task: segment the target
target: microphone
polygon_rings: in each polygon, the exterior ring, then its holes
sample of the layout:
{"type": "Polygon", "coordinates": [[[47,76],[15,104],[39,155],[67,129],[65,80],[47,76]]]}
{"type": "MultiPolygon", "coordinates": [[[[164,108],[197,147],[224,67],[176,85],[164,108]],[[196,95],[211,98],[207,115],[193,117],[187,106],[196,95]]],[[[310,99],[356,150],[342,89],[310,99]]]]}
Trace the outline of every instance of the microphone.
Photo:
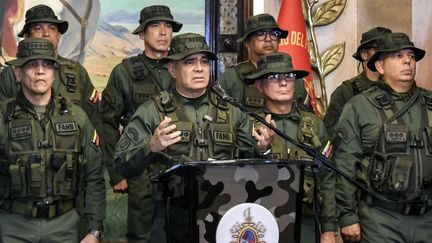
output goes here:
{"type": "Polygon", "coordinates": [[[228,102],[232,101],[232,97],[229,96],[226,92],[220,85],[218,82],[213,82],[211,86],[211,91],[221,98],[223,100],[228,102]]]}

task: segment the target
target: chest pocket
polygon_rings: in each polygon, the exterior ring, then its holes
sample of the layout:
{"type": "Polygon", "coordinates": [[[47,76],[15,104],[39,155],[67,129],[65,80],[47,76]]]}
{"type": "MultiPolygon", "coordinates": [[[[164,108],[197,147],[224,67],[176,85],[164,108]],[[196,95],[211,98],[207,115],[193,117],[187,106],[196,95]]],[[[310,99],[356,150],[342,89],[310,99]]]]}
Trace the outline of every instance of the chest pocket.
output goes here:
{"type": "Polygon", "coordinates": [[[213,149],[212,154],[209,155],[213,158],[217,158],[232,157],[234,153],[234,147],[235,149],[234,141],[235,135],[231,125],[227,124],[211,123],[209,126],[210,135],[215,146],[209,146],[209,149],[213,149]]]}
{"type": "Polygon", "coordinates": [[[36,136],[34,126],[35,128],[33,121],[29,121],[29,119],[16,119],[11,121],[9,127],[10,149],[11,155],[21,154],[36,153],[37,148],[36,144],[36,136]]]}
{"type": "Polygon", "coordinates": [[[62,116],[56,118],[52,120],[52,124],[54,133],[54,137],[53,152],[78,152],[79,148],[78,140],[78,124],[67,116],[62,116]]]}
{"type": "Polygon", "coordinates": [[[153,84],[147,83],[142,83],[134,82],[134,85],[132,85],[132,95],[134,103],[138,105],[137,106],[141,104],[150,99],[151,99],[152,93],[153,95],[156,91],[156,90],[153,84]]]}
{"type": "Polygon", "coordinates": [[[181,133],[181,140],[178,142],[169,146],[167,149],[168,150],[168,154],[176,156],[177,155],[189,155],[190,147],[191,146],[184,146],[187,144],[192,144],[193,136],[193,123],[190,122],[178,121],[176,123],[175,121],[176,129],[174,130],[182,132],[181,133]]]}

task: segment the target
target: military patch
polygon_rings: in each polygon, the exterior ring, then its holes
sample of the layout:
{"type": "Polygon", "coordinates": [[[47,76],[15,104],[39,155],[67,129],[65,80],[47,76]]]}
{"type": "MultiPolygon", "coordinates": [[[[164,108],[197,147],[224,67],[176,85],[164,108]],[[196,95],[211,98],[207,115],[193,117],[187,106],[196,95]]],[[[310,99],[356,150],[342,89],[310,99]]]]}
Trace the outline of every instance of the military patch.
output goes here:
{"type": "Polygon", "coordinates": [[[186,143],[190,142],[191,138],[191,132],[189,131],[181,131],[181,136],[180,134],[181,139],[180,142],[188,142],[186,143]]]}
{"type": "Polygon", "coordinates": [[[256,107],[262,107],[264,103],[264,99],[263,98],[253,97],[246,97],[245,103],[247,106],[256,107]]]}
{"type": "Polygon", "coordinates": [[[54,128],[56,132],[73,132],[77,130],[77,126],[75,122],[65,122],[63,123],[56,123],[54,124],[54,128]]]}
{"type": "Polygon", "coordinates": [[[136,144],[138,142],[139,134],[136,128],[132,127],[128,127],[126,132],[128,137],[136,144]]]}
{"type": "Polygon", "coordinates": [[[136,92],[135,94],[134,92],[134,101],[141,103],[150,99],[151,98],[151,94],[149,93],[143,93],[139,92],[141,93],[136,92]]]}
{"type": "Polygon", "coordinates": [[[125,137],[119,141],[116,147],[116,152],[117,152],[123,151],[130,146],[130,141],[129,137],[125,137]]]}
{"type": "Polygon", "coordinates": [[[23,137],[27,137],[32,135],[32,129],[30,125],[26,126],[18,127],[15,127],[10,129],[11,138],[15,139],[23,137]]]}
{"type": "Polygon", "coordinates": [[[93,132],[92,141],[92,143],[96,145],[98,148],[100,141],[99,137],[96,131],[95,129],[93,132]]]}
{"type": "Polygon", "coordinates": [[[213,137],[215,142],[232,143],[233,141],[232,133],[219,131],[213,131],[213,137]]]}
{"type": "Polygon", "coordinates": [[[116,99],[114,95],[110,89],[108,88],[103,91],[102,97],[104,101],[105,102],[111,105],[114,105],[116,103],[116,99]]]}
{"type": "Polygon", "coordinates": [[[407,132],[392,131],[390,132],[386,132],[386,141],[390,143],[397,143],[406,142],[407,140],[407,132]]]}
{"type": "Polygon", "coordinates": [[[93,89],[92,93],[89,98],[90,101],[95,104],[96,103],[99,101],[99,97],[98,93],[96,89],[93,89]]]}

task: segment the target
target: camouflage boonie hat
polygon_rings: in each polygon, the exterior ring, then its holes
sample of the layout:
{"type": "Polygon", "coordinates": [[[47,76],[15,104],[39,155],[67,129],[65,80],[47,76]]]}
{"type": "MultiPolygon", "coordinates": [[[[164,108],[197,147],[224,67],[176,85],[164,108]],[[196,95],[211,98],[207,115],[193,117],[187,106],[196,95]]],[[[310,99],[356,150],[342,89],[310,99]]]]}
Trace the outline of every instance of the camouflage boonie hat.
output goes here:
{"type": "Polygon", "coordinates": [[[162,58],[160,61],[162,63],[166,63],[172,60],[181,60],[188,56],[192,54],[199,53],[203,53],[207,54],[208,58],[212,60],[216,60],[217,58],[216,54],[213,53],[208,46],[204,37],[198,34],[192,33],[187,33],[183,34],[177,35],[172,39],[169,52],[167,57],[162,58]]]}
{"type": "Polygon", "coordinates": [[[288,31],[286,30],[281,29],[276,22],[273,16],[263,13],[265,14],[254,15],[256,16],[251,16],[247,21],[244,36],[237,40],[238,43],[245,41],[249,36],[255,32],[262,30],[271,29],[277,30],[281,32],[281,34],[280,38],[286,38],[288,34],[288,31]]]}
{"type": "Polygon", "coordinates": [[[46,22],[47,23],[53,23],[57,24],[59,32],[63,34],[67,31],[68,27],[68,22],[63,20],[59,20],[52,9],[45,5],[42,4],[34,6],[26,11],[25,20],[25,24],[22,30],[18,33],[17,37],[23,37],[24,33],[28,32],[29,25],[32,23],[46,22]]]}
{"type": "Polygon", "coordinates": [[[141,10],[139,23],[140,23],[139,27],[135,29],[135,30],[131,33],[136,35],[143,31],[146,27],[149,22],[154,21],[166,21],[172,24],[173,32],[177,32],[182,28],[183,24],[179,22],[174,20],[169,8],[169,7],[162,5],[151,5],[153,6],[146,7],[141,10]]]}
{"type": "Polygon", "coordinates": [[[309,74],[308,71],[302,70],[294,70],[292,63],[292,58],[286,53],[277,52],[272,54],[262,56],[258,61],[256,71],[249,75],[245,77],[245,82],[249,84],[254,83],[256,79],[258,79],[268,74],[279,74],[292,73],[296,75],[296,79],[299,79],[305,77],[309,74]]]}
{"type": "Polygon", "coordinates": [[[45,39],[37,38],[27,38],[21,41],[20,41],[18,45],[17,58],[13,60],[6,62],[8,65],[12,65],[16,67],[21,67],[29,61],[38,59],[51,60],[57,63],[60,63],[56,58],[55,50],[51,42],[45,39]]]}
{"type": "Polygon", "coordinates": [[[362,38],[360,44],[357,49],[357,51],[351,56],[354,58],[359,61],[363,61],[360,55],[360,50],[365,49],[376,47],[376,42],[378,38],[384,35],[393,32],[389,29],[384,27],[378,27],[380,26],[373,28],[362,34],[362,38]]]}
{"type": "Polygon", "coordinates": [[[377,46],[377,50],[375,54],[371,57],[367,64],[368,68],[373,71],[377,71],[375,65],[375,63],[378,59],[382,53],[391,52],[395,52],[399,51],[403,49],[411,49],[414,53],[416,62],[422,59],[425,55],[425,50],[415,47],[413,42],[411,42],[409,38],[406,34],[402,33],[389,33],[379,38],[376,44],[377,46]]]}

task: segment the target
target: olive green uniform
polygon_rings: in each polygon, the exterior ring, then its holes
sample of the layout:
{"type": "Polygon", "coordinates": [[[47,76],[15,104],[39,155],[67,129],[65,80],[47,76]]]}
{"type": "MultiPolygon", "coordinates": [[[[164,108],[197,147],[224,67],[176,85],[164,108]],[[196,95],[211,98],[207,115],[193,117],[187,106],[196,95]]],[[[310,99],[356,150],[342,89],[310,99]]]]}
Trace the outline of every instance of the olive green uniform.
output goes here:
{"type": "MultiPolygon", "coordinates": [[[[110,177],[110,184],[114,186],[125,178],[113,170],[113,162],[115,146],[120,137],[120,125],[126,126],[130,118],[135,112],[139,105],[161,91],[167,89],[173,81],[165,65],[158,64],[157,62],[141,54],[137,56],[125,59],[113,69],[103,94],[102,100],[100,104],[100,109],[103,121],[102,148],[104,156],[104,162],[110,177]]],[[[130,242],[148,239],[152,223],[152,218],[154,207],[150,199],[148,175],[145,173],[133,178],[128,178],[128,228],[127,237],[130,242]]]]}
{"type": "MultiPolygon", "coordinates": [[[[152,171],[148,175],[154,175],[168,167],[160,165],[163,164],[169,166],[178,161],[199,161],[211,158],[215,159],[234,158],[248,153],[255,148],[256,144],[250,135],[251,131],[250,119],[243,113],[230,105],[222,103],[212,95],[207,94],[195,99],[188,99],[181,96],[174,90],[169,94],[165,92],[140,106],[125,129],[116,147],[114,167],[118,172],[127,177],[139,175],[143,170],[152,171]],[[157,153],[150,152],[149,141],[155,130],[163,120],[165,115],[170,117],[178,130],[182,132],[181,141],[166,148],[163,152],[157,153]],[[161,99],[165,101],[162,106],[161,99]]],[[[183,222],[171,222],[172,229],[176,229],[173,238],[174,242],[186,242],[190,240],[185,232],[192,222],[188,222],[187,216],[183,222]]],[[[172,212],[177,214],[183,212],[179,209],[172,212]]],[[[172,208],[176,205],[177,201],[173,200],[172,208]]],[[[156,214],[156,218],[165,218],[156,214]]],[[[180,198],[177,202],[183,202],[180,198]]]]}
{"type": "Polygon", "coordinates": [[[1,134],[0,139],[0,202],[1,206],[0,237],[0,242],[78,242],[78,225],[79,217],[76,211],[81,200],[76,199],[82,190],[85,195],[84,215],[87,222],[88,229],[102,230],[105,213],[105,194],[104,171],[98,146],[97,134],[83,110],[65,99],[53,98],[46,107],[45,113],[36,111],[20,90],[16,99],[9,99],[0,103],[1,118],[0,127],[1,134]]]}
{"type": "MultiPolygon", "coordinates": [[[[97,107],[98,100],[95,87],[94,87],[86,70],[82,65],[77,62],[58,56],[57,59],[62,63],[59,69],[55,69],[55,79],[53,84],[53,88],[57,95],[64,97],[81,107],[86,113],[95,128],[99,131],[101,131],[101,122],[97,107]]],[[[20,83],[16,78],[12,66],[7,66],[0,74],[0,99],[3,100],[7,98],[11,98],[16,96],[21,88],[20,83]]]]}
{"type": "Polygon", "coordinates": [[[380,79],[375,86],[351,99],[345,106],[335,130],[342,141],[335,154],[335,162],[338,168],[349,176],[358,180],[369,188],[390,199],[404,201],[399,203],[392,203],[374,199],[362,192],[354,185],[338,175],[336,195],[340,214],[339,225],[343,227],[357,223],[361,224],[361,234],[362,242],[430,242],[432,235],[430,228],[432,221],[431,203],[432,189],[431,183],[432,177],[431,154],[432,142],[431,138],[432,116],[432,93],[414,86],[409,92],[401,94],[395,92],[380,79]],[[391,118],[400,111],[400,116],[391,118]]]}
{"type": "MultiPolygon", "coordinates": [[[[243,105],[252,110],[256,111],[263,107],[264,103],[264,98],[262,94],[256,89],[254,84],[249,84],[245,82],[245,77],[256,71],[256,67],[249,61],[245,61],[237,64],[234,66],[229,68],[223,73],[221,75],[217,81],[226,92],[229,95],[238,99],[243,105]]],[[[303,110],[309,110],[303,103],[305,100],[307,95],[306,91],[304,87],[303,79],[297,79],[295,87],[295,100],[299,103],[299,107],[303,110]]]]}
{"type": "Polygon", "coordinates": [[[338,121],[341,113],[344,106],[351,98],[373,86],[375,82],[368,79],[365,72],[363,72],[355,77],[349,80],[345,81],[335,89],[331,96],[330,102],[324,117],[324,123],[330,138],[333,137],[334,127],[338,121]]]}
{"type": "MultiPolygon", "coordinates": [[[[306,112],[298,108],[296,102],[294,102],[292,111],[288,114],[281,115],[272,113],[265,108],[261,111],[263,118],[267,114],[271,114],[273,119],[276,123],[277,128],[284,132],[290,137],[301,143],[316,149],[316,153],[320,153],[327,141],[327,135],[322,120],[312,113],[306,112]]],[[[314,213],[312,201],[314,196],[313,187],[314,183],[311,169],[306,167],[304,178],[304,189],[305,194],[303,202],[303,210],[301,231],[301,241],[306,243],[315,242],[315,222],[313,214],[314,213]]],[[[310,156],[300,149],[277,136],[272,143],[271,158],[275,159],[310,160],[310,156]]],[[[325,214],[325,221],[323,221],[323,228],[334,228],[335,220],[335,210],[336,206],[333,199],[332,205],[326,204],[325,214]]],[[[326,185],[322,184],[321,197],[324,200],[330,202],[330,199],[334,198],[334,183],[330,180],[323,180],[319,183],[327,183],[326,185]],[[327,198],[329,196],[333,197],[327,198]]],[[[329,173],[325,169],[319,172],[319,178],[327,177],[329,173]]]]}

